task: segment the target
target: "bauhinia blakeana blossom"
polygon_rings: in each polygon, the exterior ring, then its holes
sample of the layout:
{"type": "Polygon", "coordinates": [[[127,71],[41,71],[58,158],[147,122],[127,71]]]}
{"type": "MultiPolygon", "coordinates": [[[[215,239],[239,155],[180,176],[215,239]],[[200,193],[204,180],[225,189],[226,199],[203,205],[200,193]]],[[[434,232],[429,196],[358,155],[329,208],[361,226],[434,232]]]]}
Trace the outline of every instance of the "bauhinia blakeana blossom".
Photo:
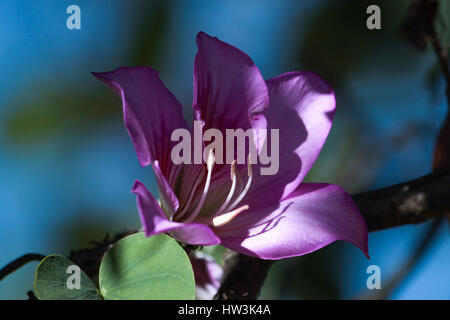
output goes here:
{"type": "MultiPolygon", "coordinates": [[[[201,122],[203,132],[211,128],[219,130],[225,135],[227,129],[279,129],[279,167],[276,174],[261,174],[262,164],[249,161],[246,166],[235,162],[218,164],[211,148],[205,155],[206,163],[198,164],[173,163],[171,153],[177,142],[171,140],[172,131],[179,129],[193,130],[183,118],[181,105],[160,80],[156,71],[148,67],[122,67],[110,72],[93,74],[122,96],[124,121],[142,166],[152,165],[160,194],[160,204],[141,182],[136,181],[132,190],[136,195],[139,214],[147,236],[166,232],[181,242],[196,245],[221,245],[241,253],[264,259],[277,259],[302,255],[319,249],[337,240],[347,241],[358,247],[368,256],[368,236],[366,223],[349,195],[340,186],[324,183],[302,183],[318,155],[330,131],[336,105],[334,93],[330,86],[313,73],[304,71],[289,72],[265,81],[251,59],[238,49],[200,31],[197,37],[198,52],[195,59],[193,104],[194,120],[201,122]]],[[[259,148],[261,143],[256,137],[254,142],[259,148]]],[[[272,143],[266,138],[265,144],[272,143]]]]}

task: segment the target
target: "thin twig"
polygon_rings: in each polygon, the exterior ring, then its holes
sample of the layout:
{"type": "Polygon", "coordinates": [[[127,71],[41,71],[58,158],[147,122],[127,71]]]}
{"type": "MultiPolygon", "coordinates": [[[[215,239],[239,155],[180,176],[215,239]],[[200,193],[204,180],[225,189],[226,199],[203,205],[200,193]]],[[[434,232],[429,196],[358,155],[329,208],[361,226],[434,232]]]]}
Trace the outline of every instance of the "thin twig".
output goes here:
{"type": "Polygon", "coordinates": [[[430,31],[430,34],[428,38],[438,59],[440,67],[445,79],[446,85],[446,94],[448,106],[450,109],[450,72],[448,62],[448,58],[446,49],[440,44],[439,38],[435,30],[434,25],[430,31]]]}
{"type": "Polygon", "coordinates": [[[448,54],[445,48],[441,44],[435,26],[435,21],[439,11],[439,1],[435,0],[415,0],[411,5],[407,14],[404,18],[400,30],[400,34],[412,45],[418,49],[424,51],[427,46],[427,42],[430,42],[433,49],[438,59],[438,61],[446,82],[446,93],[448,105],[450,109],[450,72],[448,62],[448,54]]]}
{"type": "Polygon", "coordinates": [[[41,261],[45,256],[40,254],[36,254],[30,253],[31,254],[26,254],[14,260],[8,264],[3,268],[0,271],[0,281],[7,276],[26,264],[32,261],[41,261]]]}

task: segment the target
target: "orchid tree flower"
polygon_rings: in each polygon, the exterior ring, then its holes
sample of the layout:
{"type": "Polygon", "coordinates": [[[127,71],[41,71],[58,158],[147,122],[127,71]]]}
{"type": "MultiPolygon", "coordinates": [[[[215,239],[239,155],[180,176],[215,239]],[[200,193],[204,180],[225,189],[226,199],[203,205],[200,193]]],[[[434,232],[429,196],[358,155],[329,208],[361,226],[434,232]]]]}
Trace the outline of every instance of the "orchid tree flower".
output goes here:
{"type": "Polygon", "coordinates": [[[331,87],[315,74],[305,71],[288,72],[265,81],[250,57],[238,49],[200,31],[197,37],[198,52],[194,64],[193,106],[194,120],[202,122],[203,130],[214,128],[223,132],[227,129],[279,129],[279,169],[276,175],[262,175],[250,165],[216,164],[214,154],[210,153],[205,164],[175,164],[171,159],[171,151],[176,142],[171,141],[171,133],[178,128],[192,129],[183,117],[181,105],[170,91],[164,86],[155,70],[148,67],[122,67],[110,72],[93,74],[122,97],[124,121],[142,166],[152,165],[158,185],[161,205],[141,182],[136,181],[132,189],[137,198],[137,206],[146,236],[167,233],[179,241],[194,245],[221,245],[240,253],[264,259],[279,259],[307,254],[338,240],[349,242],[360,248],[368,258],[368,233],[365,221],[349,195],[339,186],[326,183],[306,183],[302,182],[315,161],[329,133],[336,107],[335,95],[331,87]]]}

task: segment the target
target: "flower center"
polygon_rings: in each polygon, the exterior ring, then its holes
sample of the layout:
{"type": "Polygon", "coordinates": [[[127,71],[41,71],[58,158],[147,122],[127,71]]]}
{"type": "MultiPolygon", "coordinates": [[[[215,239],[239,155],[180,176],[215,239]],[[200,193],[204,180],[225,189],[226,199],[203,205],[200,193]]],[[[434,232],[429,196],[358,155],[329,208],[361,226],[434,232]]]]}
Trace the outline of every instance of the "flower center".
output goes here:
{"type": "Polygon", "coordinates": [[[207,170],[208,172],[205,184],[201,198],[192,214],[184,221],[187,223],[192,222],[198,215],[200,212],[206,199],[206,196],[208,192],[211,180],[212,172],[213,166],[214,168],[215,161],[214,152],[213,154],[212,149],[210,149],[208,154],[207,163],[207,170]]]}
{"type": "Polygon", "coordinates": [[[232,210],[240,203],[247,193],[251,185],[252,181],[252,168],[250,160],[250,153],[248,159],[248,179],[246,184],[243,190],[237,197],[231,205],[228,205],[234,193],[236,184],[237,177],[236,166],[236,160],[234,160],[231,166],[231,173],[232,185],[229,192],[227,197],[224,202],[217,211],[213,217],[212,222],[213,225],[216,226],[222,225],[230,221],[241,212],[246,210],[250,207],[247,205],[242,206],[235,210],[232,210]]]}
{"type": "MultiPolygon", "coordinates": [[[[252,168],[249,154],[248,159],[248,178],[244,189],[236,197],[235,195],[236,187],[239,173],[236,169],[236,159],[232,162],[230,171],[231,181],[231,186],[225,199],[218,209],[208,217],[203,217],[203,213],[200,218],[200,219],[207,223],[217,227],[225,224],[229,222],[240,213],[250,208],[248,205],[241,206],[235,209],[244,198],[250,188],[252,181],[252,168]]],[[[211,182],[212,172],[215,162],[215,158],[211,149],[208,154],[206,170],[207,168],[207,175],[205,184],[200,198],[194,210],[187,214],[190,210],[192,201],[199,185],[201,181],[203,181],[205,171],[203,168],[199,174],[182,209],[176,214],[175,220],[178,221],[184,220],[183,222],[188,223],[194,221],[200,214],[205,203],[211,182]]]]}

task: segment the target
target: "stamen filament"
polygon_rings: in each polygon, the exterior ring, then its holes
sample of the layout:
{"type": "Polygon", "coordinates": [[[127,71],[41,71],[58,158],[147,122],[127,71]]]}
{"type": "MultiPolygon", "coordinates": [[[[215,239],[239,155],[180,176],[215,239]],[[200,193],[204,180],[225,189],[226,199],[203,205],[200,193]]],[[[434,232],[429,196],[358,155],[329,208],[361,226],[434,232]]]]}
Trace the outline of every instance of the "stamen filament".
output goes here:
{"type": "Polygon", "coordinates": [[[202,180],[204,176],[204,172],[203,167],[195,182],[193,187],[190,192],[188,199],[185,203],[182,209],[177,215],[177,220],[178,220],[183,217],[189,208],[189,207],[196,192],[197,188],[199,184],[202,180]]]}
{"type": "Polygon", "coordinates": [[[236,174],[236,160],[234,160],[231,165],[231,177],[232,183],[231,188],[226,198],[226,199],[219,209],[217,211],[216,216],[220,215],[228,205],[234,193],[236,185],[236,179],[237,181],[236,174]]]}
{"type": "Polygon", "coordinates": [[[197,217],[201,210],[205,201],[209,188],[211,180],[213,165],[214,167],[215,160],[214,153],[213,155],[212,149],[210,149],[208,155],[207,164],[207,168],[208,172],[203,193],[199,202],[194,212],[183,222],[187,223],[191,222],[197,217]]]}
{"type": "Polygon", "coordinates": [[[249,153],[248,160],[248,174],[249,178],[248,179],[245,187],[241,194],[238,197],[227,209],[227,211],[233,210],[240,202],[244,198],[250,187],[252,182],[252,168],[250,160],[250,155],[249,153]]]}

